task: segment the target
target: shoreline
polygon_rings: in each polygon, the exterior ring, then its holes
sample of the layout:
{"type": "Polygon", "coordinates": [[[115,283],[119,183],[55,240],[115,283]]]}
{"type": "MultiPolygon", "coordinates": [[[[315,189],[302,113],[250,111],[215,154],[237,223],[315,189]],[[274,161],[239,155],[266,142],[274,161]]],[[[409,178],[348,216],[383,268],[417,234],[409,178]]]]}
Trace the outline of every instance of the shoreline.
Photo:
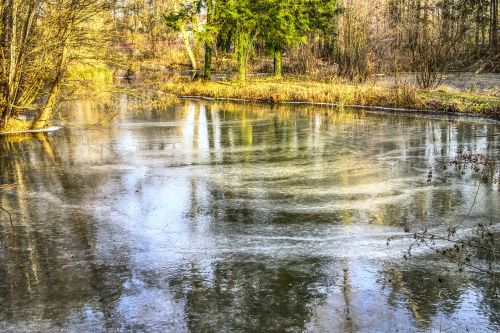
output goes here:
{"type": "Polygon", "coordinates": [[[479,120],[485,120],[494,124],[500,124],[500,115],[492,116],[484,115],[480,115],[472,113],[424,109],[415,109],[391,107],[360,105],[342,105],[337,103],[315,102],[293,101],[276,102],[267,100],[257,100],[234,98],[226,98],[197,95],[174,95],[181,100],[201,100],[211,102],[223,102],[246,103],[250,103],[274,105],[291,105],[335,107],[339,107],[372,111],[377,111],[383,113],[398,113],[410,115],[415,115],[436,116],[443,117],[448,116],[451,118],[471,118],[479,120]]]}
{"type": "Polygon", "coordinates": [[[11,135],[15,134],[34,133],[49,133],[58,131],[64,128],[62,127],[64,126],[50,126],[50,127],[39,129],[24,130],[10,131],[4,132],[0,131],[0,135],[11,135]]]}

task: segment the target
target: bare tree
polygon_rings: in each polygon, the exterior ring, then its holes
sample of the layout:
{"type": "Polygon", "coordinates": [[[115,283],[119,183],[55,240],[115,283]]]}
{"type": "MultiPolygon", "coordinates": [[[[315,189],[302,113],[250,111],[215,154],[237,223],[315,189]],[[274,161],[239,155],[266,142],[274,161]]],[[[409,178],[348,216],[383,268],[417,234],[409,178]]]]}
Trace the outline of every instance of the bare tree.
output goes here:
{"type": "Polygon", "coordinates": [[[77,48],[86,46],[86,41],[95,39],[95,32],[88,28],[89,21],[107,7],[106,3],[102,1],[82,0],[60,0],[54,1],[24,0],[4,0],[0,7],[0,15],[2,19],[0,29],[2,36],[0,44],[0,130],[19,130],[44,127],[53,114],[66,69],[71,58],[70,53],[77,48]],[[21,121],[17,117],[33,110],[37,111],[36,117],[30,121],[21,121]]]}

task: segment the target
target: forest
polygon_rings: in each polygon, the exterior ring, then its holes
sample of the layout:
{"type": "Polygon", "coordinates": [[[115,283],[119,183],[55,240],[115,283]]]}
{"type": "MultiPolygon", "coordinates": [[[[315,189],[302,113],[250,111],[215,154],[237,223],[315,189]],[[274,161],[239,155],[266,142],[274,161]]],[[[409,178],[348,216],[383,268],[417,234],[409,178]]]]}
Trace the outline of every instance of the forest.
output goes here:
{"type": "Polygon", "coordinates": [[[146,1],[130,0],[117,1],[105,0],[3,0],[0,9],[1,20],[0,127],[3,131],[44,128],[57,111],[58,103],[83,80],[106,79],[119,76],[148,78],[158,84],[158,89],[178,95],[189,92],[214,97],[237,97],[275,101],[288,100],[417,108],[497,114],[498,89],[478,92],[475,86],[468,87],[471,94],[436,91],[448,73],[497,73],[500,69],[498,0],[248,0],[150,0],[146,1]],[[394,76],[394,84],[389,87],[364,86],[373,78],[384,74],[394,76]],[[238,85],[223,87],[200,83],[223,78],[238,85]],[[191,69],[188,84],[181,73],[191,69]],[[295,95],[289,90],[306,92],[295,95]],[[261,92],[274,91],[272,95],[261,92]]]}

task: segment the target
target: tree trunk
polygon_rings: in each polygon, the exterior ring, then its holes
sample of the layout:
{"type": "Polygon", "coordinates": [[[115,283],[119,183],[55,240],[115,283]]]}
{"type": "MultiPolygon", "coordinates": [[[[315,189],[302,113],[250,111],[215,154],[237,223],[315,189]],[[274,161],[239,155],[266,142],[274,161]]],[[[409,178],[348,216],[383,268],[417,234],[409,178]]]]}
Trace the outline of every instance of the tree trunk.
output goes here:
{"type": "Polygon", "coordinates": [[[193,50],[192,50],[188,34],[187,33],[186,28],[184,24],[181,24],[180,31],[181,29],[181,34],[184,41],[184,45],[186,49],[188,56],[190,60],[192,69],[195,70],[197,69],[197,65],[193,50]]]}
{"type": "MultiPolygon", "coordinates": [[[[181,34],[187,54],[191,63],[191,67],[194,71],[195,70],[197,69],[197,65],[195,56],[190,43],[189,36],[187,32],[185,23],[184,22],[180,22],[179,31],[180,29],[181,34]]],[[[175,11],[177,11],[179,6],[179,1],[177,0],[173,2],[174,10],[175,11]]]]}
{"type": "Polygon", "coordinates": [[[279,78],[280,77],[282,76],[282,55],[281,50],[280,50],[276,48],[274,50],[274,76],[279,78]]]}
{"type": "Polygon", "coordinates": [[[67,66],[68,50],[67,43],[69,42],[66,40],[63,48],[60,61],[57,75],[53,83],[50,91],[48,95],[47,100],[38,117],[35,121],[33,125],[33,129],[40,129],[46,127],[48,123],[52,117],[54,113],[58,96],[60,91],[62,82],[65,72],[67,66]]]}
{"type": "Polygon", "coordinates": [[[491,46],[491,50],[495,53],[497,52],[498,48],[499,39],[498,32],[498,17],[499,5],[498,0],[491,0],[491,40],[490,44],[491,46]]]}
{"type": "MultiPolygon", "coordinates": [[[[213,44],[213,40],[210,34],[205,40],[205,46],[204,65],[204,69],[203,76],[205,80],[211,80],[212,58],[213,51],[214,49],[213,44]]],[[[211,24],[214,9],[214,5],[213,1],[207,1],[206,6],[206,19],[207,25],[211,24]]]]}
{"type": "Polygon", "coordinates": [[[3,54],[5,61],[4,65],[6,70],[5,77],[4,106],[1,120],[2,128],[5,128],[13,110],[13,100],[15,92],[14,84],[16,80],[17,62],[17,9],[11,0],[6,8],[7,15],[6,20],[6,25],[2,34],[5,34],[5,42],[5,46],[7,46],[8,54],[3,54]],[[3,32],[8,31],[7,33],[3,32]]]}
{"type": "Polygon", "coordinates": [[[246,77],[246,42],[244,34],[240,33],[238,36],[237,54],[238,70],[238,76],[240,81],[245,81],[246,77]]]}
{"type": "Polygon", "coordinates": [[[203,76],[205,80],[210,80],[211,78],[211,71],[212,51],[212,47],[208,42],[206,43],[205,44],[205,52],[204,71],[203,76]]]}
{"type": "Polygon", "coordinates": [[[26,58],[26,50],[33,25],[35,21],[36,5],[32,3],[26,8],[25,6],[21,11],[25,11],[25,16],[19,14],[18,2],[11,1],[2,8],[3,17],[1,22],[2,26],[1,28],[2,34],[0,45],[2,64],[2,73],[4,77],[1,91],[0,102],[2,103],[0,113],[0,128],[5,129],[10,118],[15,115],[15,108],[20,108],[24,105],[19,105],[19,98],[22,79],[21,75],[26,58]]]}
{"type": "Polygon", "coordinates": [[[246,68],[245,59],[244,50],[240,49],[239,48],[237,56],[238,58],[238,76],[240,81],[245,81],[246,77],[246,68]]]}

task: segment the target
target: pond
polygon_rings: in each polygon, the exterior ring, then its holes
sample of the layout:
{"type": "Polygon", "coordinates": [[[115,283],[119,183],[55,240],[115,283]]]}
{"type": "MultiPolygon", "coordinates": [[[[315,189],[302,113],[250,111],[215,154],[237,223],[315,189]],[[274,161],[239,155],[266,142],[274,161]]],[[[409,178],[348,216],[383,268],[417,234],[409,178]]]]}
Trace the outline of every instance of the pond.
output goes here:
{"type": "Polygon", "coordinates": [[[93,126],[108,110],[87,100],[68,103],[60,119],[71,119],[73,126],[55,132],[4,136],[0,137],[0,206],[12,213],[12,223],[6,214],[0,215],[0,330],[4,332],[46,331],[55,332],[100,332],[104,331],[161,332],[349,332],[441,331],[498,332],[500,303],[489,276],[471,271],[460,273],[456,264],[422,247],[408,260],[402,259],[409,242],[402,240],[386,244],[387,237],[402,234],[405,228],[427,227],[439,233],[465,217],[464,229],[486,219],[498,226],[500,219],[500,192],[498,182],[483,182],[472,168],[458,172],[444,161],[455,158],[460,151],[500,158],[500,125],[483,120],[384,113],[316,107],[221,103],[187,100],[162,110],[129,111],[127,95],[122,95],[114,118],[99,126],[93,126]]]}

